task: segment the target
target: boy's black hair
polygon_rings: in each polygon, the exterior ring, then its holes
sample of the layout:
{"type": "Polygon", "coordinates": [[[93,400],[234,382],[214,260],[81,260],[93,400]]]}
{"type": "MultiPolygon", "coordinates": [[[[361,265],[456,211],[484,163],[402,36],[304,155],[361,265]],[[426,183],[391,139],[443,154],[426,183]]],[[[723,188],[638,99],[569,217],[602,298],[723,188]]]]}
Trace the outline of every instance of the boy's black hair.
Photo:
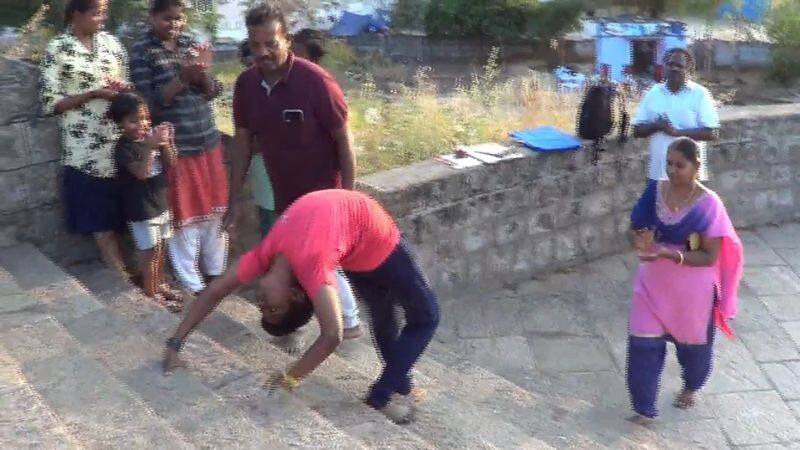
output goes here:
{"type": "Polygon", "coordinates": [[[183,0],[152,0],[150,10],[151,15],[157,14],[165,11],[173,7],[184,9],[186,8],[186,2],[183,0]]]}
{"type": "Polygon", "coordinates": [[[131,92],[124,92],[116,95],[112,100],[108,111],[108,115],[114,122],[118,124],[126,117],[131,114],[136,112],[140,107],[147,104],[146,103],[141,96],[131,92]]]}
{"type": "Polygon", "coordinates": [[[291,301],[289,304],[289,309],[280,324],[272,324],[266,321],[263,316],[261,322],[262,328],[271,335],[278,337],[287,335],[295,331],[309,322],[313,314],[313,306],[307,297],[302,301],[291,301]]]}
{"type": "Polygon", "coordinates": [[[324,48],[325,42],[325,37],[324,33],[313,29],[305,28],[294,34],[292,41],[295,43],[305,45],[308,55],[308,59],[317,64],[326,53],[324,48]]]}

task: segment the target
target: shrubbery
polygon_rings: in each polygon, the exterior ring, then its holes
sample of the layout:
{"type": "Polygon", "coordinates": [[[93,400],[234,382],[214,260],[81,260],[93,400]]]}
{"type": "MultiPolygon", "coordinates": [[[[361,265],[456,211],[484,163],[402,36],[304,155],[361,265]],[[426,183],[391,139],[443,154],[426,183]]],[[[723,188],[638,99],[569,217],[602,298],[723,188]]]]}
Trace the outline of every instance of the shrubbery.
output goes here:
{"type": "Polygon", "coordinates": [[[489,36],[499,38],[519,38],[548,40],[559,36],[574,29],[578,26],[583,4],[582,0],[556,0],[542,4],[537,0],[430,0],[425,17],[425,25],[428,33],[438,35],[461,36],[489,36]]]}
{"type": "Polygon", "coordinates": [[[767,31],[774,44],[772,55],[772,60],[771,74],[774,79],[786,83],[800,77],[800,3],[793,1],[786,1],[773,9],[767,22],[767,31]]]}

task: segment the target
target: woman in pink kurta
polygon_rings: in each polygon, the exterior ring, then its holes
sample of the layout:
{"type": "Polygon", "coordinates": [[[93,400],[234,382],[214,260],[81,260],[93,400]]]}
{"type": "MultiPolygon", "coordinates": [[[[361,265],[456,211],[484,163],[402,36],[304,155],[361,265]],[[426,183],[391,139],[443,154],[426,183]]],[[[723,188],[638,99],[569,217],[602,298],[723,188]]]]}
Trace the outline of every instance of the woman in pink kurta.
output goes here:
{"type": "Polygon", "coordinates": [[[639,419],[657,417],[656,401],[668,340],[675,344],[685,386],[675,401],[675,406],[685,408],[693,406],[696,392],[701,389],[710,374],[715,323],[726,335],[733,336],[727,322],[736,314],[737,293],[742,271],[742,246],[724,206],[718,195],[697,181],[700,165],[698,145],[690,138],[680,138],[670,146],[667,157],[668,180],[651,180],[631,215],[634,242],[641,260],[633,285],[633,296],[630,310],[627,379],[633,407],[639,419]]]}

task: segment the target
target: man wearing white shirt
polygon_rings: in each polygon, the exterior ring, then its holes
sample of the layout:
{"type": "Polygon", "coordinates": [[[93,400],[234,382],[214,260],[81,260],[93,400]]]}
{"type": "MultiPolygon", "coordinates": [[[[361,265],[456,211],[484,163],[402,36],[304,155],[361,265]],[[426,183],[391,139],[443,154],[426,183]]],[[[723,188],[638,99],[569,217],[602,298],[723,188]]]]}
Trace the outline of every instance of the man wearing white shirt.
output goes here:
{"type": "Polygon", "coordinates": [[[669,145],[679,137],[688,137],[699,142],[701,159],[700,180],[708,180],[705,145],[704,141],[712,141],[717,139],[719,126],[719,117],[711,95],[706,88],[688,79],[687,73],[694,65],[692,56],[685,49],[677,48],[667,53],[666,58],[667,78],[666,82],[655,85],[648,91],[639,107],[633,122],[635,138],[650,138],[649,145],[650,154],[648,178],[652,180],[666,179],[666,156],[669,145]]]}

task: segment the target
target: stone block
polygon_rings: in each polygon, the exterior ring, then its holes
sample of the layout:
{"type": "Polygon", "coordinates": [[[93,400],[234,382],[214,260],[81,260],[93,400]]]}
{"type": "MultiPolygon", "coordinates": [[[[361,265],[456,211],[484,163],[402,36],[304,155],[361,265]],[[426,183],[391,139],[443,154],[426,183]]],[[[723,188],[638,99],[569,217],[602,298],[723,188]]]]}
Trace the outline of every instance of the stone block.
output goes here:
{"type": "Polygon", "coordinates": [[[782,322],[781,325],[785,331],[789,334],[796,347],[800,348],[800,321],[793,321],[789,322],[782,322]]]}
{"type": "Polygon", "coordinates": [[[602,339],[593,337],[560,336],[543,336],[533,335],[528,338],[534,355],[536,368],[545,373],[572,372],[601,371],[614,370],[614,365],[611,355],[610,350],[602,339]]]}
{"type": "Polygon", "coordinates": [[[68,282],[72,280],[62,269],[47,258],[30,244],[23,244],[0,250],[0,265],[13,275],[18,285],[25,289],[41,288],[56,283],[68,282]]]}
{"type": "MultiPolygon", "coordinates": [[[[748,348],[757,362],[770,362],[791,360],[800,358],[797,347],[792,341],[787,333],[782,329],[777,327],[771,329],[744,333],[740,333],[739,336],[748,348]]],[[[785,324],[793,322],[785,322],[785,324]]]]}
{"type": "Polygon", "coordinates": [[[740,340],[730,341],[719,338],[714,349],[715,355],[712,373],[704,390],[707,395],[734,392],[766,390],[771,389],[771,385],[762,372],[759,365],[745,345],[740,340]]]}
{"type": "Polygon", "coordinates": [[[764,296],[759,299],[763,301],[773,318],[778,321],[800,321],[800,303],[796,295],[780,295],[776,296],[764,296]]]}
{"type": "Polygon", "coordinates": [[[527,242],[524,248],[519,255],[520,259],[525,258],[530,260],[532,269],[541,272],[547,271],[548,267],[552,264],[554,257],[554,242],[551,234],[543,234],[532,238],[527,242]]]}
{"type": "Polygon", "coordinates": [[[456,352],[476,364],[483,367],[491,367],[493,372],[505,378],[516,381],[527,379],[534,383],[537,377],[532,353],[526,339],[521,336],[462,339],[452,346],[456,352]]]}
{"type": "Polygon", "coordinates": [[[588,257],[595,257],[612,252],[615,248],[616,226],[615,221],[613,216],[608,215],[588,222],[581,223],[578,227],[579,242],[582,250],[588,257]]]}
{"type": "Polygon", "coordinates": [[[573,227],[554,234],[554,259],[556,263],[566,264],[570,264],[576,261],[583,253],[579,243],[579,239],[577,227],[573,227]]]}
{"type": "Polygon", "coordinates": [[[523,331],[530,333],[552,333],[567,334],[579,336],[591,336],[595,334],[595,330],[591,318],[584,305],[586,299],[582,292],[568,290],[561,292],[548,290],[547,293],[539,295],[527,295],[522,299],[519,313],[523,331]]]}
{"type": "Polygon", "coordinates": [[[0,210],[5,214],[19,212],[27,208],[26,202],[27,196],[25,169],[7,172],[2,172],[2,176],[0,176],[0,190],[3,194],[0,198],[0,210]]]}
{"type": "Polygon", "coordinates": [[[738,446],[764,444],[796,440],[800,439],[800,424],[786,405],[774,391],[760,392],[734,393],[708,397],[707,401],[711,403],[724,430],[732,443],[738,446]]]}
{"type": "Polygon", "coordinates": [[[599,191],[601,192],[595,192],[581,199],[581,210],[580,215],[583,220],[589,220],[604,216],[611,213],[613,202],[611,193],[609,192],[599,191]]]}
{"type": "Polygon", "coordinates": [[[31,215],[29,210],[22,210],[17,212],[0,214],[0,247],[5,247],[15,245],[20,242],[20,238],[30,226],[31,215]]]}
{"type": "Polygon", "coordinates": [[[26,124],[22,123],[13,123],[6,125],[0,125],[0,165],[3,171],[10,171],[22,168],[30,164],[30,152],[26,140],[26,124]]]}
{"type": "Polygon", "coordinates": [[[775,164],[770,167],[770,174],[768,179],[770,186],[774,188],[781,187],[793,184],[796,170],[793,169],[793,167],[786,164],[775,164]]]}
{"type": "Polygon", "coordinates": [[[62,191],[60,187],[60,176],[62,169],[60,163],[55,161],[33,165],[23,169],[26,189],[26,206],[29,208],[35,208],[61,201],[62,196],[62,191]]]}
{"type": "Polygon", "coordinates": [[[557,213],[555,206],[545,208],[538,209],[530,213],[527,228],[527,232],[528,236],[534,236],[543,233],[549,232],[555,229],[557,213]]]}
{"type": "Polygon", "coordinates": [[[757,296],[800,294],[800,279],[789,266],[769,266],[767,267],[745,267],[744,283],[752,289],[757,296]]]}
{"type": "Polygon", "coordinates": [[[87,293],[83,292],[78,292],[70,296],[58,296],[41,298],[40,301],[44,304],[47,314],[52,316],[61,322],[70,321],[79,318],[103,308],[101,304],[87,293]]]}
{"type": "Polygon", "coordinates": [[[519,214],[512,216],[508,216],[500,220],[494,227],[495,235],[495,242],[499,245],[504,245],[517,242],[521,239],[525,239],[530,232],[529,229],[529,222],[527,218],[524,214],[519,214]]]}
{"type": "Polygon", "coordinates": [[[38,164],[47,162],[60,161],[62,156],[62,142],[61,133],[57,118],[48,118],[36,119],[26,122],[27,144],[27,149],[29,153],[29,164],[38,164]]]}
{"type": "Polygon", "coordinates": [[[788,362],[765,364],[762,367],[778,390],[784,400],[800,400],[800,361],[786,361],[788,362]]]}
{"type": "Polygon", "coordinates": [[[800,248],[800,224],[794,223],[786,223],[784,224],[768,226],[759,228],[755,231],[763,240],[766,244],[775,249],[795,249],[800,248]]]}
{"type": "Polygon", "coordinates": [[[0,96],[3,100],[0,104],[0,124],[5,124],[16,122],[35,117],[39,111],[38,102],[39,93],[38,88],[38,71],[36,66],[22,61],[7,58],[3,56],[0,60],[0,96]]]}
{"type": "Polygon", "coordinates": [[[144,447],[167,446],[179,448],[186,448],[182,440],[150,413],[97,363],[82,355],[59,355],[26,364],[24,368],[31,383],[41,395],[46,403],[52,407],[74,433],[81,436],[81,441],[92,447],[144,447]]]}
{"type": "Polygon", "coordinates": [[[772,248],[770,248],[758,234],[750,231],[740,231],[739,234],[745,249],[745,264],[752,267],[778,265],[784,265],[785,263],[772,248]]]}

